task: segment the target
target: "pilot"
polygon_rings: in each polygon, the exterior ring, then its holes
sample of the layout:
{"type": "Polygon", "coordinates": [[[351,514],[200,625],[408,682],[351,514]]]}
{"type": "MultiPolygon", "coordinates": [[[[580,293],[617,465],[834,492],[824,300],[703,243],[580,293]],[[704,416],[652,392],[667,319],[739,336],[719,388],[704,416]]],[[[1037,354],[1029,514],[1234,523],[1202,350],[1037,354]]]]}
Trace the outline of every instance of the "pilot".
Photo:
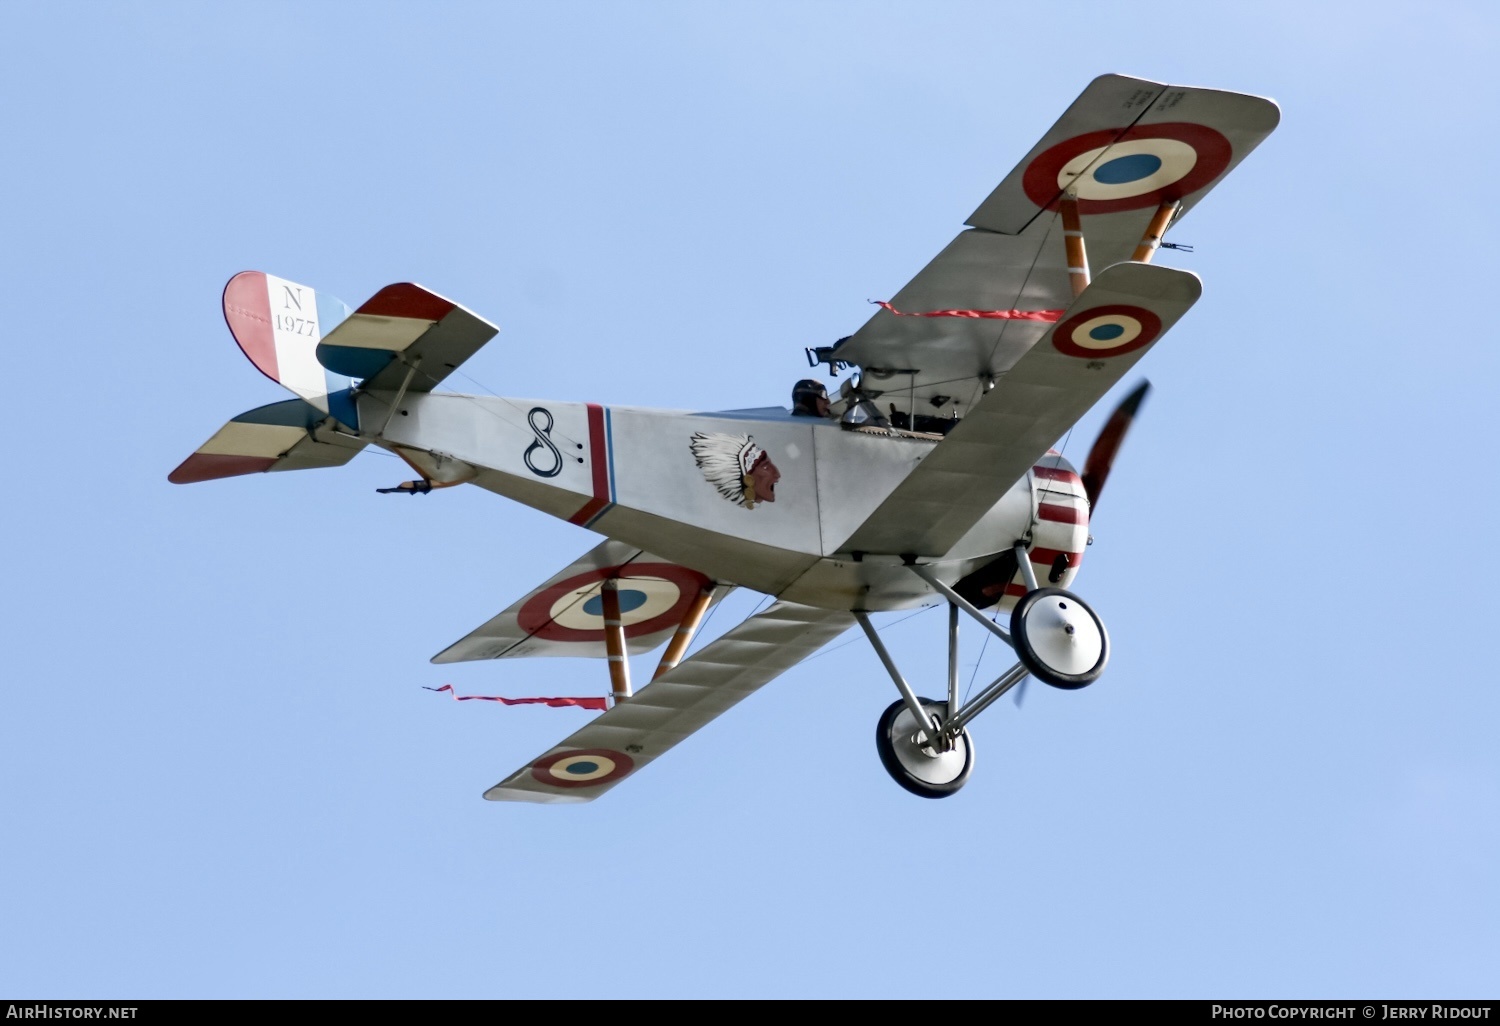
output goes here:
{"type": "Polygon", "coordinates": [[[825,418],[829,416],[830,404],[827,390],[823,383],[815,379],[803,379],[796,383],[792,392],[792,415],[797,416],[807,416],[825,418]]]}

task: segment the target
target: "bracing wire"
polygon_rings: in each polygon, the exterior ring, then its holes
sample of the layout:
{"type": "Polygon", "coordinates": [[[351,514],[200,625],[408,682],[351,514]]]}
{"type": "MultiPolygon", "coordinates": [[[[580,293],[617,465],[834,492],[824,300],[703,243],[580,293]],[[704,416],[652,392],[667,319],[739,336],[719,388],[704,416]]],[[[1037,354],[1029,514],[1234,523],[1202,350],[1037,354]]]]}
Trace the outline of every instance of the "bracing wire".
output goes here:
{"type": "MultiPolygon", "coordinates": [[[[839,644],[822,650],[804,660],[805,663],[832,653],[857,641],[863,635],[857,635],[839,644]]],[[[885,627],[888,630],[936,607],[927,607],[915,611],[885,627]]]]}

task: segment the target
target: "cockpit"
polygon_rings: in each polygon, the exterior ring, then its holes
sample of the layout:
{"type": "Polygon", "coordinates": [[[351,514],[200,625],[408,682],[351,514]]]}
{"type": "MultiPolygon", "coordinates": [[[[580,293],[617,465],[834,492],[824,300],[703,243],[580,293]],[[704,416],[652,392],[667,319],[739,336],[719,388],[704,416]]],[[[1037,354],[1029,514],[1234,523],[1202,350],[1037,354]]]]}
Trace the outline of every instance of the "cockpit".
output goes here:
{"type": "MultiPolygon", "coordinates": [[[[836,395],[825,399],[823,415],[835,420],[845,429],[871,433],[939,440],[956,426],[960,418],[960,402],[953,396],[918,383],[918,371],[877,367],[860,368],[838,358],[837,351],[849,339],[842,339],[835,346],[806,349],[809,366],[827,365],[831,374],[852,371],[840,384],[836,395]]],[[[794,413],[811,414],[803,408],[810,402],[803,393],[812,385],[823,395],[828,395],[820,382],[805,378],[793,389],[794,413]]]]}

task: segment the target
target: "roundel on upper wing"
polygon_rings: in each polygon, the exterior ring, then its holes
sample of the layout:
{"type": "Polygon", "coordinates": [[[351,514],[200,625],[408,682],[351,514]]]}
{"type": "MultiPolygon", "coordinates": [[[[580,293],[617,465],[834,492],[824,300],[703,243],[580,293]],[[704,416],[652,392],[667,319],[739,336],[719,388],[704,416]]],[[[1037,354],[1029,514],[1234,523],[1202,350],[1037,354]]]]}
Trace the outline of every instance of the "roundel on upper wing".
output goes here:
{"type": "Polygon", "coordinates": [[[1094,307],[1076,314],[1057,325],[1052,334],[1053,344],[1060,352],[1070,356],[1093,359],[1122,355],[1149,345],[1161,332],[1161,319],[1149,310],[1137,306],[1116,304],[1094,307]]]}
{"type": "Polygon", "coordinates": [[[1061,190],[1076,189],[1080,214],[1099,214],[1153,207],[1167,201],[1179,199],[1206,186],[1224,172],[1232,156],[1232,146],[1220,132],[1206,126],[1190,123],[1165,123],[1085,133],[1052,146],[1032,161],[1023,174],[1023,188],[1034,203],[1045,208],[1053,204],[1061,190]]]}
{"type": "Polygon", "coordinates": [[[634,760],[624,753],[601,748],[573,750],[545,757],[533,764],[532,777],[541,783],[562,787],[588,787],[614,782],[629,774],[634,769],[634,760]]]}
{"type": "Polygon", "coordinates": [[[633,563],[622,566],[601,568],[574,575],[533,595],[517,613],[517,624],[529,634],[549,641],[596,642],[604,640],[604,607],[602,590],[605,579],[616,578],[623,631],[627,639],[647,635],[676,626],[682,621],[697,594],[712,583],[707,577],[693,570],[671,563],[633,563]]]}

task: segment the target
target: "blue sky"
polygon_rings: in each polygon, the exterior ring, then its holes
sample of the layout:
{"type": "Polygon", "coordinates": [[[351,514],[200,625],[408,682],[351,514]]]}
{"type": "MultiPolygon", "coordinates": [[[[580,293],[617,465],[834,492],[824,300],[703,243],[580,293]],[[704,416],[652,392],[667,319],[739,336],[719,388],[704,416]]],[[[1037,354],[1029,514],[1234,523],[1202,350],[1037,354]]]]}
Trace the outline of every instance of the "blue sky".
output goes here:
{"type": "MultiPolygon", "coordinates": [[[[1269,997],[1492,997],[1500,987],[1500,759],[1494,649],[1494,346],[1469,324],[1495,271],[1495,15],[1488,4],[1229,3],[1163,14],[1122,5],[892,4],[14,4],[0,8],[2,286],[11,315],[0,729],[0,992],[31,997],[1269,997]],[[1173,232],[1196,251],[1163,255],[1205,279],[1205,298],[1138,368],[1157,386],[1115,468],[1078,587],[1109,624],[1115,655],[1098,686],[999,704],[977,722],[975,777],[954,799],[926,803],[894,786],[876,760],[873,726],[895,693],[865,641],[850,633],[597,802],[577,809],[486,804],[479,793],[583,723],[586,712],[451,702],[422,686],[506,694],[603,693],[602,665],[565,659],[433,667],[426,660],[595,543],[589,533],[471,488],[418,500],[375,495],[406,468],[373,452],[339,470],[170,486],[165,475],[233,414],[283,397],[236,349],[218,311],[222,284],[240,269],[268,270],[358,303],[387,282],[416,280],[494,320],[502,331],[449,387],[644,406],[730,408],[782,403],[809,347],[848,335],[934,255],[1092,77],[1105,71],[1269,95],[1282,105],[1282,127],[1173,232]]],[[[942,679],[941,612],[892,625],[887,640],[911,677],[942,679]]],[[[759,597],[737,594],[714,615],[711,634],[751,612],[759,597]]],[[[1104,416],[1096,410],[1066,442],[1080,461],[1104,416]]],[[[992,646],[977,674],[1003,669],[992,646]]]]}

